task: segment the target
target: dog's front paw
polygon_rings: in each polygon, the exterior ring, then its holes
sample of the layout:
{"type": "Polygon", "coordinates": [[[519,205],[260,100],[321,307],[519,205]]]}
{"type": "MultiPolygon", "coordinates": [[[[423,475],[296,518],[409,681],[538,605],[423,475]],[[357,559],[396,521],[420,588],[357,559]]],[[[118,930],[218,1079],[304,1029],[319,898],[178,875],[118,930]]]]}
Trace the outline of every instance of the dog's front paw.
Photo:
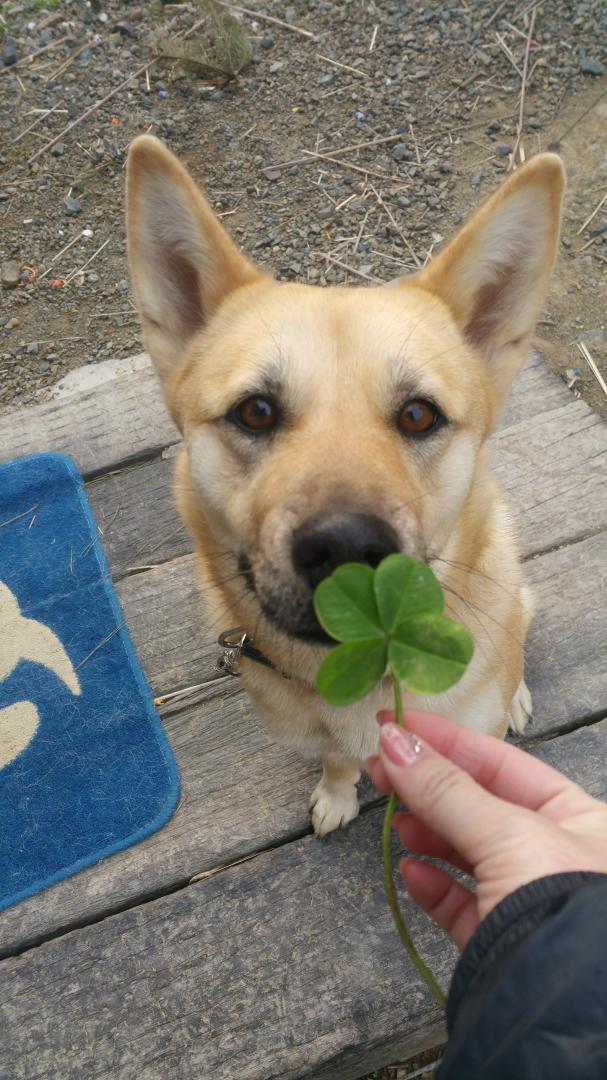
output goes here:
{"type": "Polygon", "coordinates": [[[346,825],[358,815],[359,805],[355,786],[350,782],[336,783],[328,783],[323,776],[310,798],[309,805],[312,823],[316,836],[321,837],[338,828],[346,825]]]}
{"type": "Polygon", "coordinates": [[[532,714],[532,701],[531,696],[524,679],[521,679],[519,686],[512,700],[509,712],[509,729],[515,733],[522,734],[532,714]]]}

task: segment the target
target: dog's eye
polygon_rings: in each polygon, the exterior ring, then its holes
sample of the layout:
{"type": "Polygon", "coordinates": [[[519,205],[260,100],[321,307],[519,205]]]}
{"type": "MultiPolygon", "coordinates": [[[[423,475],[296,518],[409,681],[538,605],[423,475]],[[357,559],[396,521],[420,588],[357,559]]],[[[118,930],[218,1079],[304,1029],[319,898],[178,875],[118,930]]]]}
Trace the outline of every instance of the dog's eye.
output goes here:
{"type": "Polygon", "coordinates": [[[436,407],[429,402],[421,399],[417,399],[408,402],[399,412],[397,422],[400,431],[405,434],[415,436],[425,435],[436,428],[442,421],[442,415],[436,407]]]}
{"type": "Polygon", "coordinates": [[[262,433],[269,432],[277,426],[279,419],[279,409],[273,401],[263,397],[253,396],[243,401],[232,410],[231,416],[240,427],[249,433],[262,433]]]}

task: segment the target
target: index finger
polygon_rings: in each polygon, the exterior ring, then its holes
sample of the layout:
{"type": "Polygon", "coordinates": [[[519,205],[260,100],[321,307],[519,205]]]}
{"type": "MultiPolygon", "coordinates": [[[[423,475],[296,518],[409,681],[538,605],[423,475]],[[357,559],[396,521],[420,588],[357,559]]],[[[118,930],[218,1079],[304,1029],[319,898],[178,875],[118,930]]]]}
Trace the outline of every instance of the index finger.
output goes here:
{"type": "MultiPolygon", "coordinates": [[[[566,788],[575,785],[558,771],[524,751],[497,738],[469,729],[439,714],[418,710],[405,710],[405,727],[423,739],[442,755],[464,770],[486,790],[498,797],[516,805],[537,811],[566,788]]],[[[386,709],[378,714],[378,722],[394,721],[394,713],[386,709]]]]}

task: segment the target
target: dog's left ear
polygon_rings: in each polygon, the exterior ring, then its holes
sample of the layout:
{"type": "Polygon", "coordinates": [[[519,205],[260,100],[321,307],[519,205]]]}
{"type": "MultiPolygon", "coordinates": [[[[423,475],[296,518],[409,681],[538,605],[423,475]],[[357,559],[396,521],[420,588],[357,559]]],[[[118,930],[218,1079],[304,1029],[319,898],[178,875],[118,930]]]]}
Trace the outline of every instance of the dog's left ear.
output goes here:
{"type": "Polygon", "coordinates": [[[465,338],[482,353],[490,367],[498,408],[502,404],[512,380],[524,360],[546,292],[549,278],[557,250],[565,175],[561,158],[547,152],[537,156],[514,173],[471,219],[441,254],[411,282],[442,298],[450,309],[465,338]]]}

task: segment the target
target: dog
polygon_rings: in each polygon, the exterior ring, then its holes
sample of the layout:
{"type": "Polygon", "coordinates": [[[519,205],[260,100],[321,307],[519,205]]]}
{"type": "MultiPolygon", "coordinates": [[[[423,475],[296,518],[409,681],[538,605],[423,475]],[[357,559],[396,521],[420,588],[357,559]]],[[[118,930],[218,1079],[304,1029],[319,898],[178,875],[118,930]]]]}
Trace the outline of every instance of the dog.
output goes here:
{"type": "Polygon", "coordinates": [[[316,584],[344,562],[377,563],[397,551],[428,562],[442,582],[448,614],[465,625],[475,640],[475,654],[462,680],[449,691],[431,699],[405,695],[405,706],[431,707],[472,728],[503,737],[508,727],[521,732],[532,708],[524,677],[523,643],[532,612],[512,528],[499,485],[487,468],[487,439],[494,430],[511,383],[527,355],[558,247],[564,178],[563,162],[554,154],[540,154],[513,173],[427,267],[386,287],[322,287],[278,281],[251,263],[234,244],[184,167],[160,141],[146,134],[133,141],[128,160],[127,230],[131,276],[145,344],[161,381],[168,408],[185,441],[175,477],[178,504],[194,543],[204,592],[215,626],[238,627],[253,645],[241,652],[239,670],[256,714],[273,737],[323,762],[323,775],[309,801],[313,827],[319,837],[349,822],[358,814],[357,784],[361,762],[377,749],[376,711],[392,704],[387,678],[365,700],[341,709],[328,706],[315,689],[315,676],[330,644],[314,615],[313,592],[316,584]]]}

